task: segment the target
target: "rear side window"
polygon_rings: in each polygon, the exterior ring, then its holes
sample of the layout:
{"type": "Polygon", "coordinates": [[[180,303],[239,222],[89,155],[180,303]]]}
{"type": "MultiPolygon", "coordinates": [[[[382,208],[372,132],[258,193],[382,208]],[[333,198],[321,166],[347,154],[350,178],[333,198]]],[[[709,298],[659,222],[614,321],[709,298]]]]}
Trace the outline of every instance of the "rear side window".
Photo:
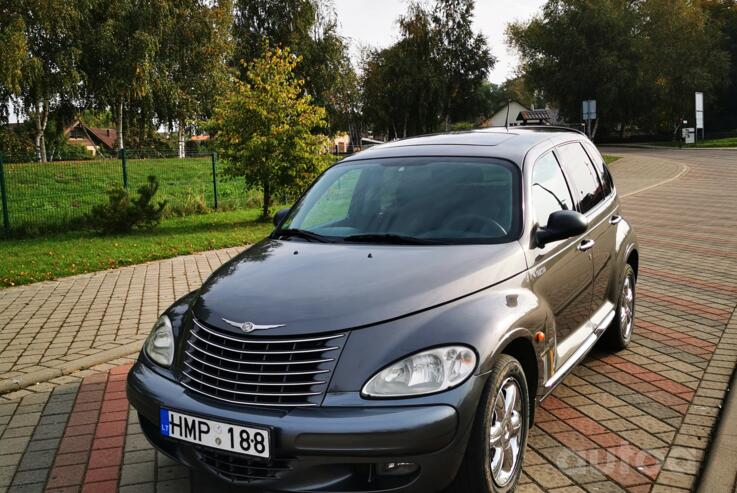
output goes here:
{"type": "Polygon", "coordinates": [[[573,210],[573,201],[567,183],[554,154],[551,152],[538,159],[534,166],[532,181],[532,196],[533,206],[539,226],[545,227],[551,213],[561,210],[573,210]]]}
{"type": "Polygon", "coordinates": [[[613,180],[609,170],[600,152],[591,144],[587,142],[584,146],[597,171],[603,187],[605,196],[607,196],[611,194],[614,188],[613,180]]]}
{"type": "Polygon", "coordinates": [[[580,212],[585,213],[591,210],[605,198],[605,193],[591,161],[580,143],[572,143],[561,146],[557,149],[562,161],[562,166],[565,171],[567,176],[572,180],[571,186],[575,188],[578,196],[580,212]]]}

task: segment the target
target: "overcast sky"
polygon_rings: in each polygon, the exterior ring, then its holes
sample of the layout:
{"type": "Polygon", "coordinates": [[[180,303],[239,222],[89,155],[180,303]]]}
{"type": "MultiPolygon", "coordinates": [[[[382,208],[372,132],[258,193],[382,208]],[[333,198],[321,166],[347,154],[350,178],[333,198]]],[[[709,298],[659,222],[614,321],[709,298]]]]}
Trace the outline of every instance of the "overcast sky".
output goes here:
{"type": "MultiPolygon", "coordinates": [[[[397,18],[407,10],[407,0],[334,0],[342,33],[352,41],[353,54],[357,56],[361,46],[386,47],[396,40],[398,33],[397,18]]],[[[507,24],[512,21],[528,19],[542,8],[545,0],[476,0],[476,7],[474,25],[477,32],[481,32],[486,36],[493,53],[499,60],[489,78],[496,83],[502,82],[513,74],[517,65],[516,55],[506,46],[504,33],[507,24]]]]}

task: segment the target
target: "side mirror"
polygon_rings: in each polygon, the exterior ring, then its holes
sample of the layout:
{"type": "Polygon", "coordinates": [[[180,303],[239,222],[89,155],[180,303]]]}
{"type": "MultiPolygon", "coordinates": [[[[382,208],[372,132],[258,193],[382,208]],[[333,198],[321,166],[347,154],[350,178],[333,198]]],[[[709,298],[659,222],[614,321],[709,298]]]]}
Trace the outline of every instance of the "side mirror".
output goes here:
{"type": "Polygon", "coordinates": [[[588,219],[579,212],[567,210],[560,210],[553,213],[549,216],[547,226],[543,228],[538,228],[535,232],[535,238],[538,246],[542,247],[549,243],[569,238],[580,235],[586,232],[588,228],[588,219]]]}
{"type": "Polygon", "coordinates": [[[280,210],[276,213],[275,214],[273,218],[273,223],[275,227],[278,227],[283,221],[286,218],[290,211],[290,208],[285,208],[280,210]]]}

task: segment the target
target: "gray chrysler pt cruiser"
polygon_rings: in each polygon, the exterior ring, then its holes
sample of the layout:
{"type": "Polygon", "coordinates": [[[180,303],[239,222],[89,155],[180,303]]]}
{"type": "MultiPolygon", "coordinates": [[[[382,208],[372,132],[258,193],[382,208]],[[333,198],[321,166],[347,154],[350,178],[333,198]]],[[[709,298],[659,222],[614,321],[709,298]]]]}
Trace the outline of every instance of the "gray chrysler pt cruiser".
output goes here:
{"type": "Polygon", "coordinates": [[[535,408],[599,341],[615,351],[626,347],[632,336],[639,251],[632,227],[622,216],[616,190],[602,156],[584,135],[564,128],[527,128],[487,130],[421,137],[381,145],[343,160],[322,174],[291,209],[278,212],[274,233],[217,269],[200,289],[179,300],[159,318],[128,378],[128,395],[153,446],[199,472],[248,491],[317,492],[428,492],[446,489],[465,492],[504,492],[513,490],[521,471],[525,447],[535,408]]]}

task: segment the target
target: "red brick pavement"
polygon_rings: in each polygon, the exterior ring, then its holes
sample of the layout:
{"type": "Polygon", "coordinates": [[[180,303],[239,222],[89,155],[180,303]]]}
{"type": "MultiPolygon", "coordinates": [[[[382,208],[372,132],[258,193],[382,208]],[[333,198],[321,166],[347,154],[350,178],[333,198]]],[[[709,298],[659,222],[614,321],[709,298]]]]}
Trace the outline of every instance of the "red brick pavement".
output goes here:
{"type": "MultiPolygon", "coordinates": [[[[737,357],[737,321],[733,315],[737,301],[737,237],[732,233],[737,224],[733,211],[733,195],[722,189],[737,187],[737,160],[730,164],[722,157],[705,153],[686,175],[666,185],[624,199],[624,215],[639,230],[642,246],[638,284],[638,319],[632,345],[618,354],[597,351],[572,373],[539,410],[532,430],[519,492],[566,491],[653,493],[693,490],[737,357]]],[[[190,487],[189,472],[153,452],[141,434],[135,413],[130,413],[124,394],[125,365],[84,379],[77,388],[58,387],[45,394],[30,394],[13,403],[0,403],[0,490],[20,491],[34,485],[47,491],[187,491],[190,487]]]]}

